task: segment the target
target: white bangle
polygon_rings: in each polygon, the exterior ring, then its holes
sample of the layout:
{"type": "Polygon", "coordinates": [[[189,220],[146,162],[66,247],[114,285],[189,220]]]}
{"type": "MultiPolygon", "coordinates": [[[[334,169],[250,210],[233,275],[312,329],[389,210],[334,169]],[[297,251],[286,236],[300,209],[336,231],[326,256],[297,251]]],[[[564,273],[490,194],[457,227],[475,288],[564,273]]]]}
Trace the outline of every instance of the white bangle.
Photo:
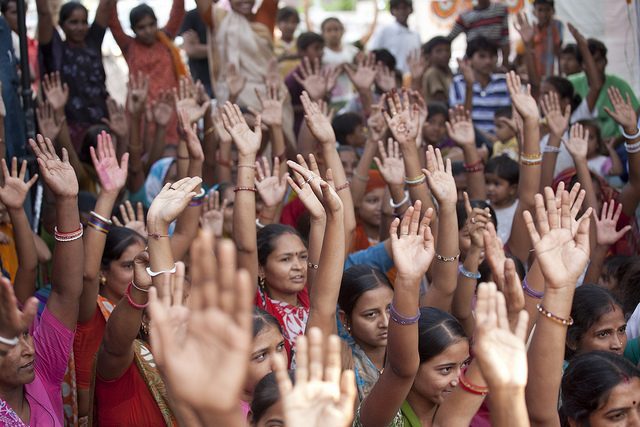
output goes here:
{"type": "Polygon", "coordinates": [[[8,339],[1,336],[0,337],[0,343],[3,344],[14,347],[19,343],[19,338],[17,337],[11,338],[13,339],[8,339]]]}
{"type": "Polygon", "coordinates": [[[161,274],[167,273],[172,274],[176,272],[176,265],[174,264],[173,268],[169,270],[163,270],[156,272],[152,271],[149,266],[146,269],[147,274],[152,277],[155,277],[161,274]]]}
{"type": "Polygon", "coordinates": [[[392,208],[396,209],[400,207],[406,203],[410,201],[410,199],[409,192],[405,190],[404,194],[405,194],[404,198],[398,203],[397,204],[393,202],[393,198],[392,197],[389,199],[389,203],[392,208]]]}
{"type": "Polygon", "coordinates": [[[544,153],[560,153],[561,151],[560,147],[551,146],[547,145],[543,150],[544,153]]]}
{"type": "Polygon", "coordinates": [[[257,218],[256,221],[256,227],[257,225],[258,229],[261,229],[265,227],[265,225],[260,222],[259,218],[257,218]]]}
{"type": "Polygon", "coordinates": [[[627,152],[628,153],[632,154],[635,153],[640,152],[640,141],[637,142],[633,144],[629,144],[625,142],[624,145],[627,152]]]}
{"type": "Polygon", "coordinates": [[[622,126],[619,126],[619,128],[622,134],[626,139],[631,140],[635,139],[639,137],[640,137],[640,127],[637,126],[637,130],[638,129],[635,135],[631,135],[627,134],[622,126]]]}

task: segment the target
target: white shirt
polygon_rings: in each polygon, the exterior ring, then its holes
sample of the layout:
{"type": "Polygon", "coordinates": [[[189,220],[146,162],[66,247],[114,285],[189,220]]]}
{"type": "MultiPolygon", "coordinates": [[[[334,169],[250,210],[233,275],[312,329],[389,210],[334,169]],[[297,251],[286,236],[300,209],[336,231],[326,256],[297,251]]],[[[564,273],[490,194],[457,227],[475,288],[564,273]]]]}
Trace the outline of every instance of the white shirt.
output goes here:
{"type": "Polygon", "coordinates": [[[504,208],[499,208],[493,207],[496,215],[497,224],[498,226],[496,231],[498,236],[505,245],[509,239],[511,232],[513,221],[516,211],[518,204],[518,200],[515,200],[512,205],[504,208]]]}
{"type": "MultiPolygon", "coordinates": [[[[359,51],[355,45],[347,44],[342,46],[341,50],[337,52],[325,46],[323,53],[323,64],[334,67],[344,64],[351,64],[359,51]]],[[[331,93],[331,101],[334,103],[348,101],[354,95],[354,90],[351,82],[347,74],[343,72],[338,78],[335,86],[331,93]]]]}
{"type": "Polygon", "coordinates": [[[421,47],[420,37],[419,34],[400,24],[396,20],[394,22],[376,32],[372,40],[369,45],[369,50],[386,48],[396,59],[396,69],[404,73],[410,72],[406,60],[410,53],[421,47]]]}

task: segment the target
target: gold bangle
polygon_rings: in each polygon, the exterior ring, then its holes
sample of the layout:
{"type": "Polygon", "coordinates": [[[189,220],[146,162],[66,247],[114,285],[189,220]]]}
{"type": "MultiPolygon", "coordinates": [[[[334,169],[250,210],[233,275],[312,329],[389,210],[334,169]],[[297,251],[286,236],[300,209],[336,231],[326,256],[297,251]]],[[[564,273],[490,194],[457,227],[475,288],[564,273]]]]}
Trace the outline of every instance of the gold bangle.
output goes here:
{"type": "Polygon", "coordinates": [[[205,136],[207,136],[214,132],[215,132],[215,128],[216,127],[213,126],[209,127],[209,128],[205,130],[204,135],[205,136]]]}
{"type": "Polygon", "coordinates": [[[542,160],[541,159],[537,160],[533,160],[533,161],[521,159],[520,164],[524,166],[537,166],[541,164],[542,162],[542,160]]]}
{"type": "Polygon", "coordinates": [[[536,160],[542,157],[542,155],[540,152],[536,153],[525,153],[523,152],[519,154],[522,159],[532,160],[536,160]]]}

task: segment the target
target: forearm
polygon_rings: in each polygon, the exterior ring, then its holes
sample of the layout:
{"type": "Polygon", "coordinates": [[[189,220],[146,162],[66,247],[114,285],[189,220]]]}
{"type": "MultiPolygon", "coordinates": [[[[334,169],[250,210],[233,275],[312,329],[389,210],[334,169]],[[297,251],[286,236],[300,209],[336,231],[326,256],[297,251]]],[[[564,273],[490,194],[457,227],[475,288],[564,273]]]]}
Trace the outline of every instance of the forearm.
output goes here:
{"type": "Polygon", "coordinates": [[[188,176],[188,170],[190,161],[189,154],[186,142],[181,138],[178,144],[177,149],[177,156],[176,160],[177,172],[177,180],[184,178],[188,176]]]}
{"type": "Polygon", "coordinates": [[[592,207],[596,212],[599,206],[595,190],[593,186],[593,182],[591,178],[591,173],[588,167],[587,160],[585,159],[578,159],[574,158],[578,180],[581,185],[581,189],[585,191],[585,204],[582,206],[585,208],[592,207]]]}
{"type": "Polygon", "coordinates": [[[534,98],[538,99],[541,80],[533,53],[535,49],[532,43],[526,45],[524,54],[525,62],[529,79],[529,83],[531,87],[534,98]]]}
{"type": "MultiPolygon", "coordinates": [[[[406,325],[402,325],[390,319],[388,327],[387,368],[392,370],[395,375],[401,378],[413,378],[417,371],[419,363],[418,346],[418,332],[417,323],[406,325]]],[[[411,317],[415,316],[419,309],[417,291],[420,278],[404,278],[399,274],[394,284],[394,294],[392,303],[396,311],[404,317],[411,317]]]]}
{"type": "Polygon", "coordinates": [[[101,27],[106,28],[108,25],[111,12],[115,0],[100,0],[96,12],[95,17],[93,21],[101,27]]]}
{"type": "Polygon", "coordinates": [[[165,140],[166,130],[164,126],[157,125],[153,144],[150,151],[146,167],[147,175],[150,169],[157,160],[160,159],[164,151],[166,141],[165,140]]]}
{"type": "Polygon", "coordinates": [[[351,185],[351,189],[354,206],[359,207],[366,190],[368,179],[369,169],[378,150],[376,141],[368,140],[366,144],[362,155],[355,170],[353,179],[351,185]]]}
{"type": "Polygon", "coordinates": [[[173,0],[168,21],[163,30],[172,38],[176,36],[182,22],[184,18],[185,14],[184,0],[173,0]]]}
{"type": "MultiPolygon", "coordinates": [[[[324,241],[326,222],[326,216],[315,218],[311,218],[309,236],[308,259],[310,263],[319,265],[324,241]]],[[[319,271],[312,268],[307,268],[307,285],[309,289],[312,289],[319,271]]]]}
{"type": "Polygon", "coordinates": [[[140,140],[140,117],[133,115],[131,122],[130,138],[128,147],[129,157],[128,177],[127,186],[128,190],[132,193],[136,192],[144,185],[145,175],[145,170],[142,158],[144,149],[141,141],[140,140]]]}
{"type": "Polygon", "coordinates": [[[215,127],[210,112],[206,112],[204,119],[204,128],[205,130],[202,143],[204,156],[203,173],[203,183],[208,187],[213,186],[216,182],[217,165],[216,164],[216,153],[218,149],[218,141],[215,132],[215,127]]]}
{"type": "Polygon", "coordinates": [[[525,390],[521,387],[506,387],[502,388],[492,388],[490,402],[491,425],[494,427],[526,427],[530,426],[525,399],[525,390]]]}
{"type": "Polygon", "coordinates": [[[33,233],[24,209],[9,209],[10,220],[13,226],[14,237],[18,261],[18,266],[14,282],[14,291],[17,298],[20,303],[25,303],[29,297],[33,296],[35,290],[38,262],[33,233]]]}
{"type": "MultiPolygon", "coordinates": [[[[255,192],[248,190],[240,190],[236,192],[233,214],[233,239],[236,245],[238,253],[238,268],[246,268],[250,273],[254,284],[257,283],[258,270],[257,249],[257,238],[255,220],[256,203],[255,200],[255,192]]],[[[255,170],[252,168],[238,168],[237,177],[237,188],[255,188],[255,170]]],[[[249,165],[255,164],[256,154],[252,153],[244,155],[239,154],[238,160],[238,164],[249,165]]]]}
{"type": "MultiPolygon", "coordinates": [[[[470,393],[458,385],[454,390],[445,400],[437,412],[434,420],[433,427],[466,427],[470,425],[472,419],[480,407],[484,400],[484,396],[470,393]]],[[[467,381],[472,384],[479,387],[486,387],[486,385],[476,361],[472,361],[464,374],[467,381]]]]}
{"type": "Polygon", "coordinates": [[[466,85],[464,104],[464,107],[466,111],[472,111],[473,107],[473,81],[471,82],[465,81],[466,85]]]}
{"type": "Polygon", "coordinates": [[[466,172],[467,178],[467,190],[470,200],[487,200],[484,172],[484,169],[480,167],[482,159],[476,147],[474,142],[474,144],[466,145],[462,147],[464,155],[464,161],[466,165],[471,166],[466,172]]]}
{"type": "MultiPolygon", "coordinates": [[[[323,156],[326,163],[327,167],[331,169],[333,174],[333,180],[337,189],[347,183],[346,174],[335,146],[335,141],[331,144],[322,144],[323,148],[323,156]]],[[[343,203],[344,221],[344,236],[346,244],[346,249],[349,250],[352,237],[356,227],[355,209],[351,193],[347,188],[337,193],[343,203]]],[[[343,255],[346,256],[348,252],[344,252],[343,255]]]]}
{"type": "Polygon", "coordinates": [[[64,148],[68,151],[69,161],[75,172],[79,182],[84,182],[88,179],[86,171],[84,166],[80,160],[76,151],[71,141],[68,127],[66,119],[64,120],[57,138],[56,137],[56,142],[59,144],[60,148],[64,148]]]}
{"type": "Polygon", "coordinates": [[[231,154],[232,148],[230,143],[224,143],[220,142],[218,149],[218,159],[216,165],[216,174],[218,182],[232,182],[232,163],[231,154]]]}
{"type": "Polygon", "coordinates": [[[436,240],[436,256],[435,263],[432,270],[433,284],[425,298],[429,306],[435,307],[447,312],[451,312],[451,305],[456,286],[456,280],[458,264],[458,258],[460,253],[458,239],[451,236],[457,236],[457,216],[455,204],[444,204],[440,206],[438,228],[438,236],[436,240]],[[455,257],[454,261],[443,261],[437,258],[438,254],[444,258],[450,258],[455,257]]]}
{"type": "MultiPolygon", "coordinates": [[[[198,232],[199,222],[202,210],[202,205],[194,206],[188,205],[178,218],[176,224],[175,231],[171,239],[171,248],[175,260],[182,260],[187,253],[191,244],[196,237],[198,232]]],[[[189,167],[187,172],[189,177],[201,177],[202,173],[202,160],[192,158],[189,162],[189,167]]],[[[192,190],[199,195],[203,189],[200,184],[192,190]]]]}
{"type": "Polygon", "coordinates": [[[615,149],[609,149],[608,153],[612,163],[611,168],[608,174],[610,176],[617,176],[621,175],[624,171],[624,166],[620,158],[615,149]]]}
{"type": "Polygon", "coordinates": [[[54,27],[54,23],[53,18],[49,4],[49,0],[36,0],[36,4],[38,16],[38,41],[44,45],[50,43],[53,35],[54,27]]]}
{"type": "MultiPolygon", "coordinates": [[[[415,179],[424,176],[420,162],[418,150],[415,144],[404,144],[400,146],[405,167],[405,175],[410,179],[415,179]]],[[[422,202],[422,212],[424,213],[429,208],[435,209],[426,181],[416,185],[409,185],[409,192],[412,202],[419,200],[422,202]]]]}
{"type": "Polygon", "coordinates": [[[197,60],[200,59],[204,59],[208,57],[208,53],[209,49],[206,44],[196,43],[186,43],[182,46],[189,59],[197,60]]]}
{"type": "MultiPolygon", "coordinates": [[[[518,188],[518,195],[520,203],[526,206],[533,206],[535,202],[534,199],[539,190],[541,173],[541,163],[537,164],[523,164],[521,161],[518,188]]],[[[521,157],[526,158],[525,156],[534,157],[540,154],[539,138],[539,128],[538,117],[524,118],[524,138],[521,157]]]]}
{"type": "Polygon", "coordinates": [[[279,176],[283,176],[287,169],[286,161],[283,161],[283,156],[287,157],[287,148],[285,142],[284,134],[281,126],[270,126],[270,133],[272,148],[272,156],[280,158],[280,167],[279,176]]]}
{"type": "MultiPolygon", "coordinates": [[[[472,314],[472,301],[475,294],[477,279],[469,278],[462,274],[458,274],[457,279],[457,285],[454,294],[451,314],[455,316],[462,324],[468,336],[472,336],[475,323],[472,314]]],[[[470,272],[474,273],[478,272],[478,268],[482,249],[472,245],[464,261],[463,268],[470,272]]]]}
{"type": "MultiPolygon", "coordinates": [[[[547,151],[542,154],[541,178],[538,192],[543,192],[545,187],[552,186],[554,178],[556,165],[559,152],[553,152],[547,151]]],[[[548,140],[547,146],[549,147],[560,148],[561,140],[561,136],[550,134],[548,140]]]]}
{"type": "Polygon", "coordinates": [[[362,107],[363,115],[368,118],[371,113],[371,107],[373,103],[373,94],[371,88],[358,88],[357,90],[362,107]]]}

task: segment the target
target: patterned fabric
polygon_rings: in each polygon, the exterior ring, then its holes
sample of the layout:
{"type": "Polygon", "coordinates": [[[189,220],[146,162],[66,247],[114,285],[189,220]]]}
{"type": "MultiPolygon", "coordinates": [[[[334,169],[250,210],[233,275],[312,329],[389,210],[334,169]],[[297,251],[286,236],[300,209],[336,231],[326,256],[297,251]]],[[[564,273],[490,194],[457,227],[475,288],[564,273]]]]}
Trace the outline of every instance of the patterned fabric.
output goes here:
{"type": "Polygon", "coordinates": [[[453,28],[448,37],[451,41],[463,32],[466,33],[468,42],[480,36],[483,36],[501,46],[509,44],[508,10],[506,5],[496,3],[492,3],[487,9],[474,9],[461,13],[458,17],[453,28]]]}
{"type": "Polygon", "coordinates": [[[67,367],[62,385],[62,393],[64,422],[65,426],[74,426],[78,425],[78,409],[77,388],[75,364],[75,358],[73,352],[73,348],[71,351],[67,367]]]}
{"type": "Polygon", "coordinates": [[[8,405],[5,401],[0,398],[0,425],[4,427],[27,427],[16,413],[8,405]]]}
{"type": "Polygon", "coordinates": [[[560,51],[563,40],[563,23],[557,20],[553,20],[546,28],[542,28],[535,26],[534,40],[535,60],[538,72],[541,77],[549,76],[554,74],[554,67],[555,61],[560,51]]]}

